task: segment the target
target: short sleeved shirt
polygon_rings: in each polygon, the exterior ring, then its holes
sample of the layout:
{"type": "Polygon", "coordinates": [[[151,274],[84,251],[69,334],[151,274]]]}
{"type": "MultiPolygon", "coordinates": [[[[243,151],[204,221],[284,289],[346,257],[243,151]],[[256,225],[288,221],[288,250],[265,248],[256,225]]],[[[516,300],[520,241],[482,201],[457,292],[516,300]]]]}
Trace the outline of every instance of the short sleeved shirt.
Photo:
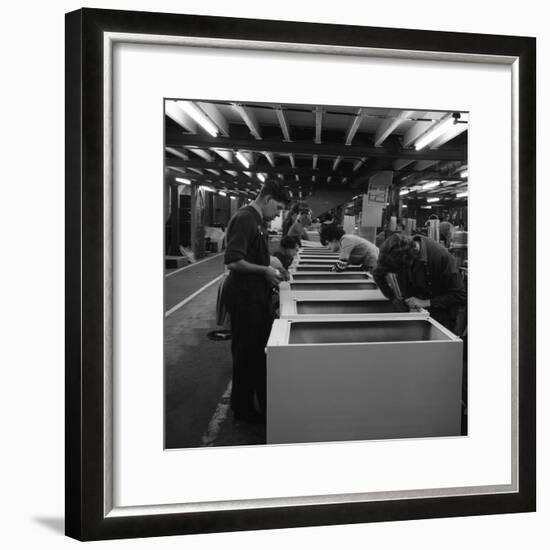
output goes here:
{"type": "MultiPolygon", "coordinates": [[[[266,266],[270,264],[267,229],[258,211],[253,206],[245,206],[237,211],[230,221],[227,229],[226,240],[226,248],[224,258],[225,265],[241,260],[254,264],[266,266]]],[[[269,289],[267,282],[263,275],[258,274],[242,273],[231,271],[227,282],[228,300],[239,300],[248,297],[254,297],[264,299],[269,289]]]]}
{"type": "Polygon", "coordinates": [[[345,262],[352,264],[358,264],[362,265],[366,268],[373,269],[376,267],[379,252],[378,247],[369,241],[363,238],[353,234],[345,234],[340,240],[340,248],[339,260],[345,262]]]}

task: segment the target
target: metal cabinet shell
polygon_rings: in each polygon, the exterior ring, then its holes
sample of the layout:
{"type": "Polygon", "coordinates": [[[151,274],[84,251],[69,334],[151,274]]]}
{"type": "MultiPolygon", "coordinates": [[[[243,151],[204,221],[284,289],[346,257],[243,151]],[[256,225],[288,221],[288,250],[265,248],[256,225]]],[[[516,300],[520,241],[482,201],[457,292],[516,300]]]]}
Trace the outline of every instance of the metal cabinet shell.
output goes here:
{"type": "Polygon", "coordinates": [[[461,425],[462,341],[432,319],[402,321],[392,320],[366,321],[333,319],[310,321],[280,319],[275,321],[267,346],[267,444],[430,437],[459,436],[461,425]]]}
{"type": "MultiPolygon", "coordinates": [[[[328,263],[311,263],[298,263],[291,267],[294,272],[308,271],[315,272],[321,272],[330,273],[334,265],[334,262],[328,263]]],[[[345,271],[338,273],[364,272],[363,266],[353,265],[346,267],[345,271]]]]}
{"type": "Polygon", "coordinates": [[[370,299],[381,300],[386,298],[379,289],[374,281],[369,276],[362,280],[352,279],[330,279],[319,277],[320,274],[316,273],[317,278],[300,278],[287,282],[283,282],[279,284],[280,293],[287,291],[291,291],[297,298],[322,296],[328,299],[341,299],[343,293],[347,296],[368,300],[370,299]]]}
{"type": "Polygon", "coordinates": [[[385,297],[362,296],[357,294],[351,295],[347,292],[342,292],[337,296],[326,296],[324,292],[316,294],[312,293],[298,295],[287,288],[280,291],[279,305],[280,317],[284,319],[296,319],[315,320],[330,317],[334,319],[349,319],[353,318],[364,319],[371,318],[375,320],[387,318],[399,320],[414,319],[425,319],[429,318],[429,312],[424,309],[402,312],[389,300],[385,297]]]}

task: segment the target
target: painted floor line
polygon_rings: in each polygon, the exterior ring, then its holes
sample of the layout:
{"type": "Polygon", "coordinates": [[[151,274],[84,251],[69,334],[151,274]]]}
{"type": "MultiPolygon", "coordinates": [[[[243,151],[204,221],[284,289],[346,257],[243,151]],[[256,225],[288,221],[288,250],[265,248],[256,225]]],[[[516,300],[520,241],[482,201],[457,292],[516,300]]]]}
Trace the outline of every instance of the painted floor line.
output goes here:
{"type": "Polygon", "coordinates": [[[222,252],[215,254],[197,262],[188,265],[175,270],[165,275],[165,279],[175,274],[187,269],[208,261],[214,258],[218,257],[224,253],[222,252]]]}
{"type": "Polygon", "coordinates": [[[207,430],[203,435],[201,441],[201,446],[212,446],[219,434],[223,423],[227,417],[230,406],[230,399],[232,384],[231,379],[218,404],[216,409],[209,423],[207,430]]]}
{"type": "Polygon", "coordinates": [[[180,302],[174,306],[165,313],[165,317],[167,317],[179,309],[198,295],[209,287],[214,284],[222,278],[225,277],[223,273],[217,277],[180,302]]]}

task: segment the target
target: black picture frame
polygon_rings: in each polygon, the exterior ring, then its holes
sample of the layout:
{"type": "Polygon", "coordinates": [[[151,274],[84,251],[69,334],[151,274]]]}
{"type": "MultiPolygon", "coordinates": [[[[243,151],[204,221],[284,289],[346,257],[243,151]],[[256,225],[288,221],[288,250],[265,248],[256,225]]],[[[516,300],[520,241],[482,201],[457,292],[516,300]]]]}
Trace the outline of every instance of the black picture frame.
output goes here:
{"type": "Polygon", "coordinates": [[[91,9],[82,9],[66,15],[66,535],[81,540],[92,540],[244,530],[281,528],[534,511],[536,499],[536,386],[535,371],[536,265],[535,260],[536,94],[536,43],[535,38],[290,22],[91,9]],[[518,60],[518,137],[518,287],[521,291],[517,340],[518,350],[518,490],[512,493],[447,496],[367,502],[355,502],[185,513],[178,512],[128,517],[110,517],[105,512],[105,369],[104,278],[104,202],[103,39],[106,32],[198,37],[369,48],[415,52],[440,52],[510,57],[518,60]]]}

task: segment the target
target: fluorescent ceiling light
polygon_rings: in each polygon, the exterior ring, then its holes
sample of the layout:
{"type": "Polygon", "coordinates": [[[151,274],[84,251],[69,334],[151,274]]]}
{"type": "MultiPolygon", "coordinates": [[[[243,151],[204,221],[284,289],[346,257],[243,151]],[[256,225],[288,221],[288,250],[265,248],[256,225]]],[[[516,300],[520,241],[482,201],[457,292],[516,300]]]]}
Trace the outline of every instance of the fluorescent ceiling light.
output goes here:
{"type": "Polygon", "coordinates": [[[258,173],[257,176],[260,181],[265,182],[265,178],[264,174],[260,173],[258,173]]]}
{"type": "Polygon", "coordinates": [[[205,130],[214,137],[218,137],[218,129],[202,111],[190,101],[178,101],[178,105],[205,130]]]}
{"type": "Polygon", "coordinates": [[[458,198],[467,197],[468,196],[468,192],[461,192],[456,194],[456,198],[458,198]]]}
{"type": "Polygon", "coordinates": [[[179,183],[181,183],[187,185],[191,184],[191,182],[190,180],[185,178],[180,178],[178,177],[174,179],[179,183]]]}
{"type": "Polygon", "coordinates": [[[399,195],[402,196],[407,195],[409,193],[409,189],[402,189],[401,191],[400,189],[399,195]]]}
{"type": "Polygon", "coordinates": [[[221,196],[225,197],[227,196],[225,192],[224,191],[220,191],[217,193],[221,196]]]}
{"type": "Polygon", "coordinates": [[[401,206],[403,207],[401,208],[406,208],[409,206],[405,204],[401,206]]]}
{"type": "Polygon", "coordinates": [[[230,199],[235,200],[238,198],[234,196],[230,196],[230,199]]]}
{"type": "Polygon", "coordinates": [[[215,192],[217,191],[213,188],[209,186],[200,186],[200,189],[211,192],[215,192]]]}
{"type": "Polygon", "coordinates": [[[246,157],[239,151],[236,153],[236,157],[246,169],[250,167],[250,163],[246,157]]]}
{"type": "Polygon", "coordinates": [[[424,205],[420,207],[423,209],[432,209],[432,206],[428,205],[424,205]]]}
{"type": "Polygon", "coordinates": [[[440,182],[438,181],[432,181],[427,183],[426,183],[421,186],[421,189],[425,190],[434,188],[440,185],[440,182]]]}
{"type": "Polygon", "coordinates": [[[431,203],[433,202],[437,202],[441,199],[438,197],[432,197],[434,198],[429,198],[428,197],[427,202],[431,203]]]}
{"type": "Polygon", "coordinates": [[[468,176],[468,169],[461,171],[460,173],[460,177],[463,178],[467,178],[468,176]]]}
{"type": "Polygon", "coordinates": [[[449,114],[445,116],[417,139],[414,144],[414,149],[419,150],[425,147],[434,141],[439,137],[448,131],[455,123],[455,119],[453,113],[449,113],[449,114]]]}

